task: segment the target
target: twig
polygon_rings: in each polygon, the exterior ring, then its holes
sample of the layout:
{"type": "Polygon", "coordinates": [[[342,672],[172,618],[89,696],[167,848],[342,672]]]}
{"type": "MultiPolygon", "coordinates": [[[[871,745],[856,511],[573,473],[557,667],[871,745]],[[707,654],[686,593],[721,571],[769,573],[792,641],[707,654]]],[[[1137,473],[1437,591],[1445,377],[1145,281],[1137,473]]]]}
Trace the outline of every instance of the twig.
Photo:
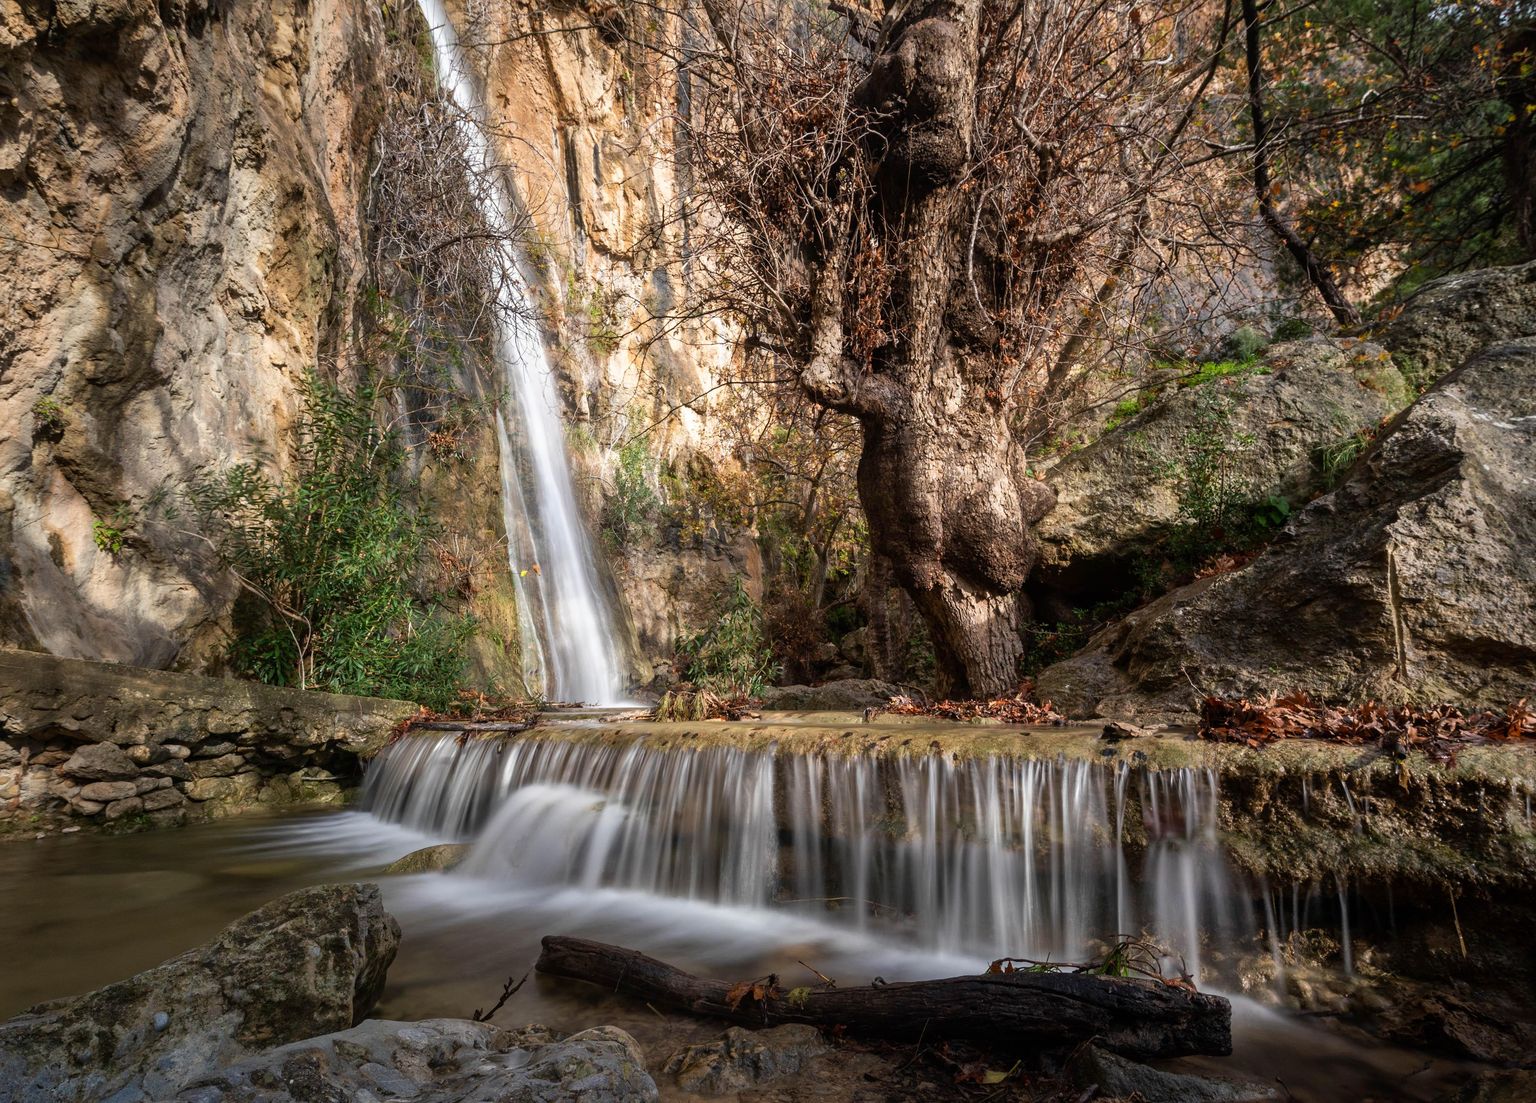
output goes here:
{"type": "Polygon", "coordinates": [[[1457,909],[1456,897],[1454,891],[1450,891],[1449,894],[1454,926],[1457,935],[1461,955],[1464,959],[1468,957],[1468,952],[1457,909]]]}
{"type": "Polygon", "coordinates": [[[817,976],[827,988],[836,988],[836,982],[805,962],[797,959],[797,963],[817,976]]]}
{"type": "Polygon", "coordinates": [[[511,977],[509,976],[496,1003],[487,1012],[477,1008],[471,1016],[471,1022],[488,1022],[526,982],[529,974],[525,972],[524,976],[514,983],[511,977]]]}

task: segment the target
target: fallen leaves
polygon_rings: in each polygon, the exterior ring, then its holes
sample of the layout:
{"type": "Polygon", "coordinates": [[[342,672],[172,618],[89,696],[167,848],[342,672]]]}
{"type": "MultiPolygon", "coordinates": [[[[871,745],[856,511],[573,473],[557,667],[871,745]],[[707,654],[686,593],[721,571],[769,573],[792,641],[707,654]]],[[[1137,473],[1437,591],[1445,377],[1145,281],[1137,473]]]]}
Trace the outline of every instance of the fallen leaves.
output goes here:
{"type": "Polygon", "coordinates": [[[733,1012],[739,1008],[740,1004],[749,998],[758,1005],[765,1005],[768,1000],[777,998],[782,994],[776,974],[770,974],[763,978],[739,982],[731,987],[726,994],[726,1002],[733,1012]]]}
{"type": "Polygon", "coordinates": [[[1449,705],[1415,706],[1385,706],[1371,701],[1354,707],[1319,704],[1303,693],[1256,700],[1206,697],[1201,706],[1199,733],[1202,738],[1223,742],[1241,742],[1255,748],[1279,739],[1304,738],[1356,744],[1377,743],[1398,754],[1417,747],[1436,759],[1453,757],[1457,745],[1480,740],[1513,740],[1536,737],[1536,714],[1523,698],[1502,711],[1465,711],[1449,705]]]}
{"type": "Polygon", "coordinates": [[[987,719],[1005,723],[1033,726],[1058,726],[1066,721],[1049,702],[1035,702],[1032,685],[1026,682],[1012,694],[984,701],[970,700],[946,700],[935,703],[919,703],[906,696],[895,697],[883,711],[894,715],[927,716],[962,722],[987,719]]]}

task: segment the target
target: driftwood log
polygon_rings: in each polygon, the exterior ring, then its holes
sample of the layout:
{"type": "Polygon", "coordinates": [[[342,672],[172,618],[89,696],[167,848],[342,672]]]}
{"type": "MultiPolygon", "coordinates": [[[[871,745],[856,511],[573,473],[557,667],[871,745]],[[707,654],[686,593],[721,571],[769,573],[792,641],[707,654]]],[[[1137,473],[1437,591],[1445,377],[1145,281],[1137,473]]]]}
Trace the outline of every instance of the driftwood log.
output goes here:
{"type": "Polygon", "coordinates": [[[1222,997],[1192,992],[1155,981],[1062,973],[1007,973],[845,988],[815,988],[771,993],[759,1001],[749,994],[732,1006],[730,983],[698,977],[630,949],[572,937],[546,936],[536,968],[540,973],[590,982],[662,1008],[723,1019],[756,1028],[795,1022],[824,1027],[842,1026],[851,1033],[892,1039],[959,1038],[1052,1048],[1072,1046],[1089,1039],[1116,1053],[1139,1059],[1191,1055],[1228,1055],[1231,1051],[1230,1004],[1222,997]]]}

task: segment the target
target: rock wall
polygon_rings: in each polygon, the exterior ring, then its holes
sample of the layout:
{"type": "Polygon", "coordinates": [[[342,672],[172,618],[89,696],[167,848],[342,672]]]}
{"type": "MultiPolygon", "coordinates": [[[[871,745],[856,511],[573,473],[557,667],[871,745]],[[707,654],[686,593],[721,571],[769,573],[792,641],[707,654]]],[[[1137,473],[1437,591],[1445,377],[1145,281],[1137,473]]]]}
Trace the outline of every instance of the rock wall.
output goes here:
{"type": "Polygon", "coordinates": [[[136,669],[0,649],[0,833],[45,830],[69,826],[146,822],[163,825],[224,814],[249,804],[340,800],[360,776],[362,759],[376,750],[416,707],[408,703],[288,690],[252,683],[136,669]]]}
{"type": "Polygon", "coordinates": [[[233,582],[208,567],[205,546],[174,523],[152,525],[143,510],[167,489],[208,466],[278,455],[304,374],[346,355],[344,338],[363,271],[363,197],[371,135],[382,98],[377,91],[381,15],[362,0],[287,0],[261,5],[113,0],[48,4],[7,0],[0,9],[0,259],[5,272],[0,354],[0,586],[0,644],[147,666],[201,669],[218,660],[233,582]]]}
{"type": "MultiPolygon", "coordinates": [[[[241,461],[280,466],[306,372],[349,369],[367,286],[374,142],[390,95],[388,40],[408,22],[361,0],[157,6],[144,0],[46,5],[6,0],[0,7],[0,254],[7,273],[0,345],[0,451],[0,644],[80,658],[218,674],[225,654],[234,583],[211,563],[207,543],[159,507],[199,472],[241,461]]],[[[662,468],[695,455],[714,456],[703,399],[734,352],[733,335],[709,321],[676,328],[654,322],[688,300],[671,131],[680,92],[675,77],[645,60],[582,4],[513,4],[454,11],[482,66],[495,127],[531,226],[526,251],[559,372],[580,491],[595,533],[613,486],[617,449],[641,438],[649,484],[663,496],[662,468]]],[[[601,543],[638,681],[648,679],[681,633],[705,615],[710,582],[751,568],[750,542],[704,525],[705,537],[665,529],[629,545],[601,543]]],[[[487,630],[474,649],[480,682],[516,691],[516,613],[501,524],[494,428],[487,423],[458,472],[420,471],[423,495],[485,570],[471,604],[487,630]]],[[[483,396],[499,388],[493,368],[473,388],[483,396]]]]}

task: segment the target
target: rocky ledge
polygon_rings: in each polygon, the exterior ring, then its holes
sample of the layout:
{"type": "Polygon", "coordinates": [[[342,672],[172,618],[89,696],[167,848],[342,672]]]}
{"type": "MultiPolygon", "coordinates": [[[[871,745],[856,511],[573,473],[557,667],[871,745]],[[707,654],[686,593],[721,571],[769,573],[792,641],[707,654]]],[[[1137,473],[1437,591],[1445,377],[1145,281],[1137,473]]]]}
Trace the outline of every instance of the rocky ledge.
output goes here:
{"type": "Polygon", "coordinates": [[[362,763],[416,707],[410,703],[289,690],[257,684],[67,659],[32,652],[0,650],[0,832],[34,832],[75,826],[173,824],[222,814],[253,804],[338,801],[360,776],[362,763]]]}
{"type": "Polygon", "coordinates": [[[413,1023],[363,1020],[380,995],[401,936],[374,883],[312,887],[284,896],[231,925],[211,942],[135,976],[85,995],[48,1002],[0,1025],[0,1103],[233,1103],[400,1099],[431,1103],[479,1099],[514,1099],[531,1103],[641,1103],[658,1097],[636,1042],[621,1030],[602,1026],[566,1038],[537,1025],[511,1032],[486,1023],[441,1018],[413,1023]]]}

